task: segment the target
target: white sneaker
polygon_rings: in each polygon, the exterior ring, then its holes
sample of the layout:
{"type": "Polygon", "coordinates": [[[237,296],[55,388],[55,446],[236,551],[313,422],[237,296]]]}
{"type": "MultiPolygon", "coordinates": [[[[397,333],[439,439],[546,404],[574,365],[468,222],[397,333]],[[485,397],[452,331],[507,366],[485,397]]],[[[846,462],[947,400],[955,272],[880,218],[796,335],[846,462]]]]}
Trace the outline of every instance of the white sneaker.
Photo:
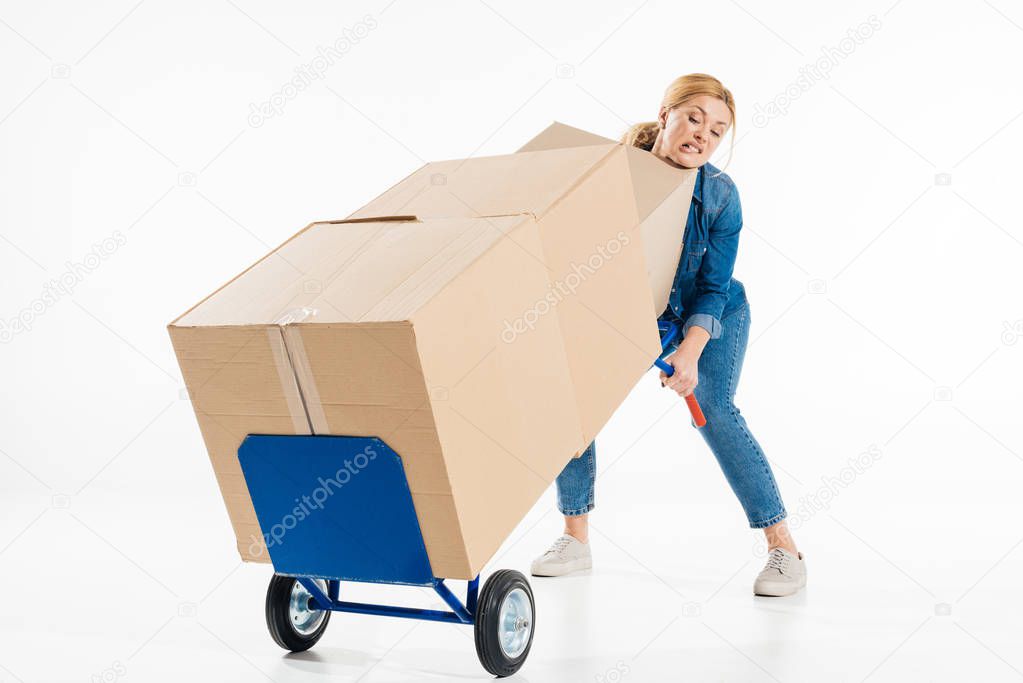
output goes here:
{"type": "Polygon", "coordinates": [[[579,570],[592,568],[592,558],[589,544],[582,542],[568,534],[562,534],[544,554],[534,560],[531,566],[531,575],[536,576],[560,576],[579,570]]]}
{"type": "Polygon", "coordinates": [[[806,568],[804,558],[802,553],[795,554],[782,548],[775,548],[771,552],[764,568],[757,577],[754,584],[754,595],[781,597],[791,595],[806,585],[806,568]]]}

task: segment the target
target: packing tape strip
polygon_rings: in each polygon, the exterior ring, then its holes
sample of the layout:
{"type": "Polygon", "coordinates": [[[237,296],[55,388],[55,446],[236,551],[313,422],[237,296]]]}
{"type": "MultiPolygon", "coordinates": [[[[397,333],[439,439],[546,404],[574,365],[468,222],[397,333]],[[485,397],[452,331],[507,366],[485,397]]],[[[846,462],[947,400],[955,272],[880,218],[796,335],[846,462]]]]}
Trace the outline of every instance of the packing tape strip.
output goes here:
{"type": "Polygon", "coordinates": [[[311,427],[296,378],[283,337],[282,328],[278,327],[267,328],[269,342],[280,383],[293,424],[296,434],[305,435],[312,433],[311,427]]]}
{"type": "Polygon", "coordinates": [[[292,323],[302,322],[310,317],[314,317],[318,314],[318,309],[310,307],[302,307],[287,309],[274,319],[272,324],[283,327],[292,323]]]}
{"type": "Polygon", "coordinates": [[[286,325],[281,328],[297,379],[313,434],[329,434],[329,429],[316,384],[305,349],[299,329],[293,325],[286,325]]]}

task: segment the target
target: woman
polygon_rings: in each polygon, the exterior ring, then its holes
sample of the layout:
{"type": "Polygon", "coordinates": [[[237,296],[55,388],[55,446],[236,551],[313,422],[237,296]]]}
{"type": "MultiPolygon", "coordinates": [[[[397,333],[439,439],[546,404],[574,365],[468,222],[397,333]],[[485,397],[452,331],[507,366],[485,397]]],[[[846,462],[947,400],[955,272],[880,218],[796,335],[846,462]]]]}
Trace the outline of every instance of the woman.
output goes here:
{"type": "MultiPolygon", "coordinates": [[[[666,360],[675,370],[671,378],[661,372],[661,384],[684,397],[694,392],[708,421],[700,431],[720,465],[727,480],[743,508],[751,527],[765,530],[769,559],[753,583],[755,595],[788,596],[806,585],[806,569],[802,553],[798,551],[784,521],[787,515],[768,461],[733,401],[747,343],[750,321],[749,306],[742,283],[732,277],[742,219],[738,192],[732,180],[708,162],[727,131],[734,126],[735,107],[732,95],[717,79],[701,73],[678,77],[666,91],[656,122],[636,124],[623,136],[622,142],[644,148],[674,167],[699,169],[684,235],[684,245],[669,302],[660,319],[678,322],[684,333],[666,360]]],[[[593,566],[588,539],[587,513],[594,508],[595,449],[592,443],[581,456],[572,460],[557,478],[558,507],[565,520],[564,533],[531,565],[534,576],[559,576],[593,566]]]]}

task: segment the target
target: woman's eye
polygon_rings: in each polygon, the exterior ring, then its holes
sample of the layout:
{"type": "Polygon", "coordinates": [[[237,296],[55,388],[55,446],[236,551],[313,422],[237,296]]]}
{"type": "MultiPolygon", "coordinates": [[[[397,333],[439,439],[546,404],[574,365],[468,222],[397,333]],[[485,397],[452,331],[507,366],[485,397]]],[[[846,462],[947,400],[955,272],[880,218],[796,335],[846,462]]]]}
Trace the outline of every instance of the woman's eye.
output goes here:
{"type": "Polygon", "coordinates": [[[690,122],[694,124],[698,124],[700,122],[693,117],[691,116],[690,115],[689,120],[690,122]]]}
{"type": "Polygon", "coordinates": [[[715,136],[720,138],[721,136],[721,134],[715,131],[712,131],[712,134],[715,136]]]}

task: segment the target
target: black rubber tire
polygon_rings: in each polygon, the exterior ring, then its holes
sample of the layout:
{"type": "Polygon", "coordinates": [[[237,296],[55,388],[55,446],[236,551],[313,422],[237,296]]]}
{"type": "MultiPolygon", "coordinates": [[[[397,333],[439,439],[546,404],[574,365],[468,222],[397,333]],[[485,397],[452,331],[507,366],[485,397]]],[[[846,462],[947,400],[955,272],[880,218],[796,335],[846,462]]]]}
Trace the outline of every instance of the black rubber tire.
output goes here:
{"type": "Polygon", "coordinates": [[[275,574],[270,581],[267,592],[265,606],[266,621],[271,637],[280,647],[293,652],[300,652],[308,650],[321,638],[330,620],[331,612],[327,610],[325,619],[313,633],[307,635],[297,632],[292,623],[290,613],[290,604],[293,587],[297,582],[296,578],[275,574]]]}
{"type": "Polygon", "coordinates": [[[518,671],[528,656],[532,643],[535,630],[536,610],[532,590],[526,577],[518,571],[505,569],[497,571],[488,578],[479,594],[475,618],[474,631],[476,649],[480,662],[487,671],[497,677],[507,677],[518,671]],[[499,640],[499,630],[500,608],[506,596],[516,588],[522,588],[528,597],[532,614],[528,641],[523,651],[516,658],[509,658],[501,648],[499,640]]]}

